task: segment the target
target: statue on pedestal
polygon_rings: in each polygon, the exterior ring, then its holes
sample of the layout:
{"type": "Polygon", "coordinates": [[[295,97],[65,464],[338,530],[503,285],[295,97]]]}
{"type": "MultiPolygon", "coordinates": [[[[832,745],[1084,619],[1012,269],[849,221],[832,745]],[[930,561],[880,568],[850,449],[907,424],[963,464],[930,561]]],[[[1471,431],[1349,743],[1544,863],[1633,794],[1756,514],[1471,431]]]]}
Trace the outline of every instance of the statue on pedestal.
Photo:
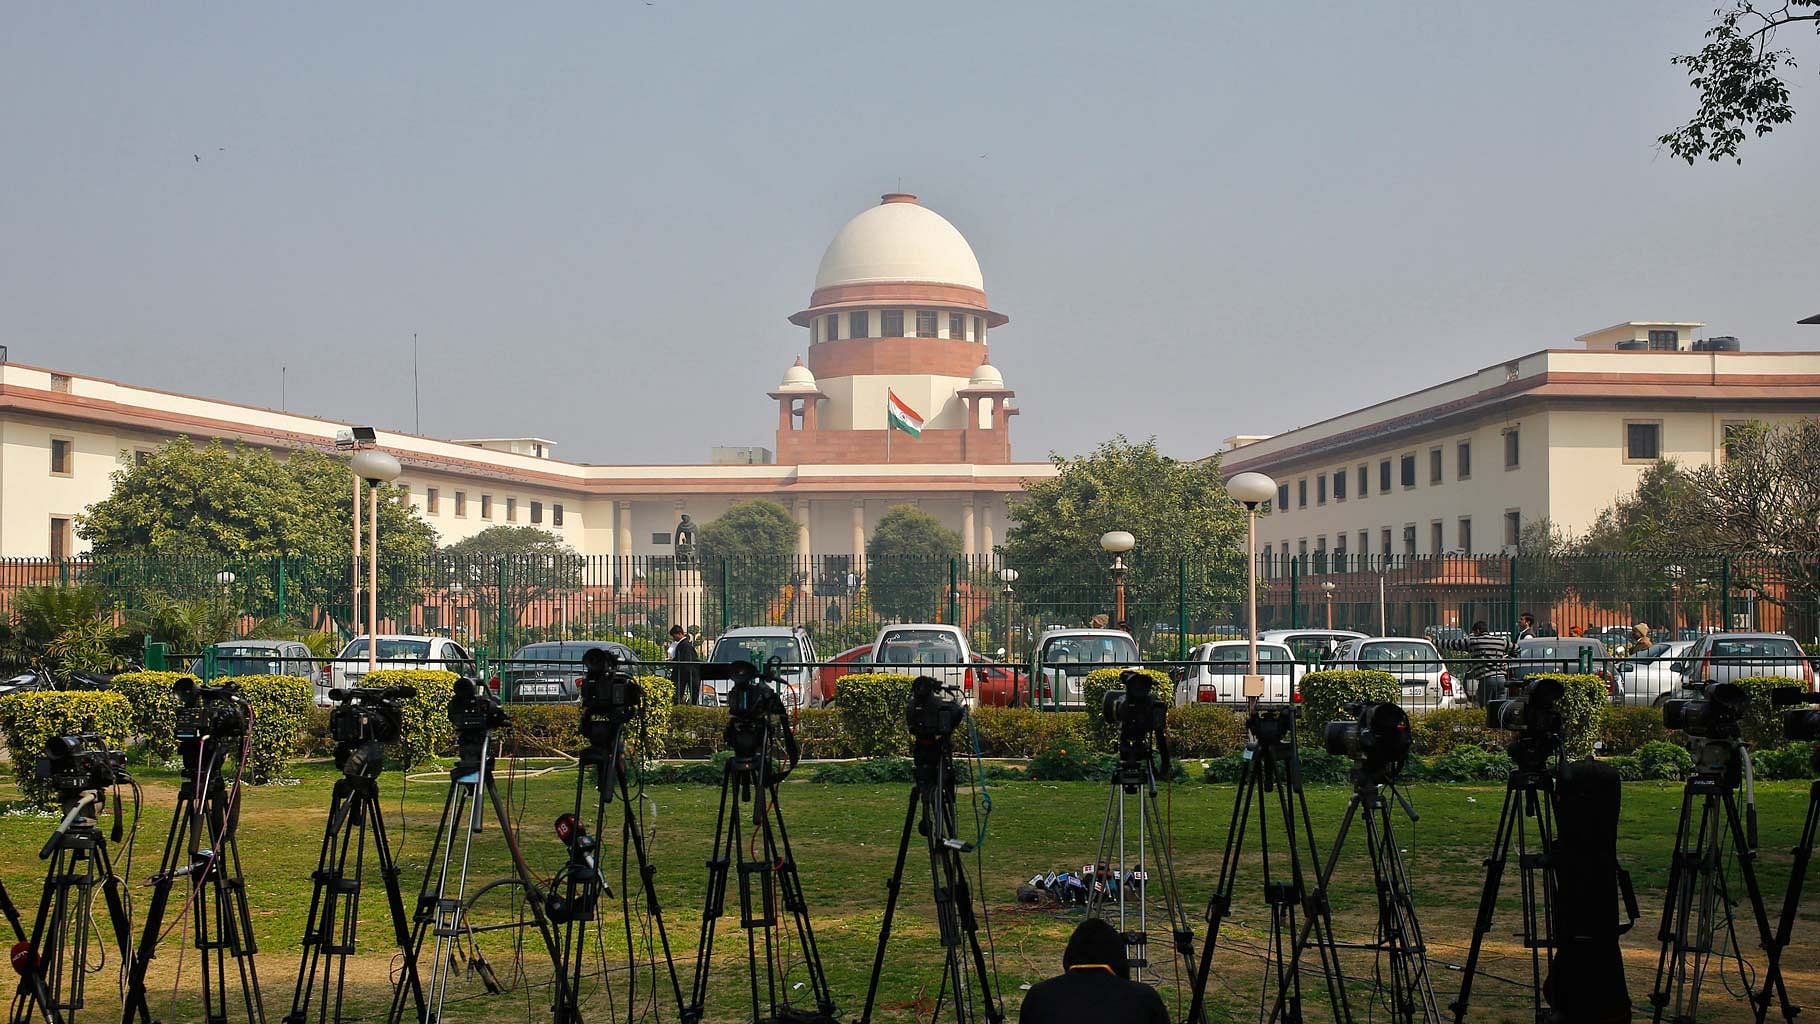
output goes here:
{"type": "Polygon", "coordinates": [[[680,570],[697,568],[695,549],[696,537],[696,527],[689,514],[683,512],[674,532],[674,567],[680,570]]]}

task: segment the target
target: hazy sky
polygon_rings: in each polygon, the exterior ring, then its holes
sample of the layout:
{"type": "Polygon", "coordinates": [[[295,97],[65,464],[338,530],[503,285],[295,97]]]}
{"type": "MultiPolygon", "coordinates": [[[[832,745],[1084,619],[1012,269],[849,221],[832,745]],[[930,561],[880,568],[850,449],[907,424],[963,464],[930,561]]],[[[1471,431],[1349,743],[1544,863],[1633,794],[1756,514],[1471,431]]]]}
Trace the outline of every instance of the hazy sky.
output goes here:
{"type": "Polygon", "coordinates": [[[1818,311],[1820,104],[1811,34],[1786,37],[1803,55],[1796,122],[1746,150],[1745,163],[1686,167],[1653,144],[1695,101],[1669,55],[1697,46],[1714,0],[1400,4],[748,3],[620,0],[571,4],[6,4],[0,20],[0,337],[14,360],[261,405],[278,406],[284,365],[290,410],[411,429],[410,334],[421,334],[424,433],[551,436],[565,457],[598,462],[703,462],[712,443],[771,442],[776,408],[765,396],[807,341],[784,317],[806,304],[822,249],[844,221],[900,185],[956,224],[977,250],[992,304],[1012,318],[992,339],[993,360],[1019,394],[1018,456],[1079,451],[1112,434],[1156,435],[1172,454],[1203,455],[1232,433],[1277,431],[1444,380],[1624,319],[1698,319],[1754,348],[1820,348],[1820,329],[1792,323],[1818,311]]]}

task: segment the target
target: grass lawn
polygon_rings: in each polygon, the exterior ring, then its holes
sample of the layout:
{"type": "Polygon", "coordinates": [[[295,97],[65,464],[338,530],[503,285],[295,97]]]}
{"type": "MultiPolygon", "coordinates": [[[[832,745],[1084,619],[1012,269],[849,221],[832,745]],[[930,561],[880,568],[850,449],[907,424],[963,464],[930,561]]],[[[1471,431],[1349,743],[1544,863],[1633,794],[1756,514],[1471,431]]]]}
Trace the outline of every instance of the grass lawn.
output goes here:
{"type": "MultiPolygon", "coordinates": [[[[784,786],[784,807],[832,987],[843,1018],[858,1018],[908,788],[897,786],[824,786],[792,781],[784,786]]],[[[1012,890],[1038,871],[1080,865],[1094,857],[1107,790],[1103,784],[1018,782],[995,786],[984,881],[1006,1010],[1014,1021],[1022,986],[1053,974],[1078,914],[1018,906],[1012,890]]],[[[247,789],[240,832],[268,1018],[277,1022],[288,1009],[333,767],[316,764],[301,767],[302,784],[247,789]]],[[[1456,991],[1467,944],[1502,794],[1499,786],[1421,785],[1408,792],[1422,820],[1395,822],[1415,882],[1438,998],[1444,1007],[1456,991]]],[[[701,786],[662,786],[649,789],[646,812],[669,936],[689,989],[717,789],[701,786]]],[[[1624,941],[1632,998],[1645,1004],[1656,961],[1654,934],[1681,789],[1675,784],[1627,784],[1621,853],[1637,884],[1644,919],[1624,941]]],[[[938,988],[940,962],[927,886],[927,861],[914,848],[876,1020],[910,1021],[926,1015],[938,988]]],[[[1254,862],[1240,877],[1233,914],[1224,924],[1209,995],[1212,1020],[1255,1017],[1264,967],[1258,957],[1269,922],[1254,862]]],[[[1168,800],[1183,895],[1199,937],[1231,811],[1233,786],[1177,785],[1168,800]]],[[[415,894],[438,822],[447,781],[387,775],[381,783],[395,843],[402,845],[407,905],[415,894]]],[[[349,1013],[383,1017],[395,949],[376,872],[370,869],[360,935],[362,954],[350,962],[349,1013]]],[[[523,961],[529,983],[489,997],[465,970],[451,983],[449,1019],[459,1021],[544,1020],[548,966],[531,932],[523,961]]],[[[531,868],[547,878],[565,858],[549,824],[572,802],[574,774],[558,772],[514,780],[511,792],[531,868]]],[[[1758,785],[1763,855],[1759,866],[1773,916],[1780,908],[1790,855],[1808,798],[1805,782],[1758,785]]],[[[0,817],[0,874],[30,920],[44,869],[35,855],[54,822],[39,816],[0,817]]],[[[142,884],[159,856],[178,780],[172,773],[141,769],[147,802],[131,876],[137,915],[148,898],[142,884]]],[[[1343,863],[1333,894],[1341,939],[1368,940],[1376,915],[1361,831],[1355,828],[1354,856],[1343,863]]],[[[743,940],[735,918],[722,920],[709,1020],[747,1020],[743,940]]],[[[196,1019],[197,959],[193,950],[184,955],[182,985],[173,1002],[172,982],[179,957],[179,931],[167,939],[153,968],[154,1011],[168,1022],[196,1019]]],[[[1787,960],[1795,1001],[1820,1005],[1820,900],[1809,899],[1787,960]]],[[[1528,1021],[1527,991],[1488,977],[1475,986],[1473,1021],[1528,1021]]],[[[1509,938],[1516,924],[1513,898],[1505,900],[1482,969],[1501,978],[1527,978],[1528,960],[1509,938]]],[[[1701,1019],[1746,1021],[1734,969],[1708,980],[1701,1019]]],[[[613,1012],[598,974],[586,982],[589,1020],[622,1019],[628,979],[618,970],[610,976],[613,1012]]],[[[1351,790],[1319,785],[1308,792],[1323,851],[1351,790]]],[[[112,953],[93,979],[83,1020],[102,1020],[118,1014],[112,953]]],[[[515,982],[514,931],[484,934],[480,949],[503,982],[515,982]]],[[[476,881],[505,874],[501,835],[491,828],[475,838],[476,881]]],[[[482,898],[476,919],[501,922],[511,915],[509,888],[482,898]]],[[[615,903],[603,938],[609,951],[626,946],[615,903]]],[[[1365,988],[1353,988],[1356,1018],[1388,1019],[1383,1006],[1367,1011],[1365,988]]],[[[666,982],[647,1020],[675,1020],[666,982]]],[[[1185,1000],[1164,966],[1163,991],[1178,1018],[1185,1000]]],[[[1347,961],[1349,975],[1370,977],[1370,954],[1352,952],[1347,961]]],[[[640,980],[639,1002],[648,1006],[649,981],[640,980]]],[[[617,833],[606,844],[617,870],[617,833]]],[[[1514,867],[1503,892],[1515,896],[1514,867]]],[[[18,797],[10,785],[0,788],[0,799],[18,797]]]]}

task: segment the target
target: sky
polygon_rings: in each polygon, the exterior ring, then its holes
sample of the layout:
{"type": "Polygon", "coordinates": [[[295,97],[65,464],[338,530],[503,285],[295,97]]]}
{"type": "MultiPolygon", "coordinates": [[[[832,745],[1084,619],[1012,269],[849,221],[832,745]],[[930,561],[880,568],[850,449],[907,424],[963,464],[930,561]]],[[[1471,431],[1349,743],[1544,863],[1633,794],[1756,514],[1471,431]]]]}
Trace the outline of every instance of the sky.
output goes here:
{"type": "Polygon", "coordinates": [[[776,407],[766,396],[807,340],[785,317],[806,305],[822,250],[842,224],[890,190],[912,191],[963,231],[979,256],[992,306],[1012,317],[990,346],[1024,413],[1013,424],[1018,458],[1078,453],[1119,432],[1197,458],[1234,433],[1273,433],[1450,379],[1625,319],[1696,320],[1755,349],[1820,348],[1814,278],[1820,211],[1810,189],[1820,147],[1815,40],[1795,33],[1797,118],[1731,163],[1686,166],[1655,145],[1696,103],[1671,55],[1697,48],[1714,0],[1338,3],[700,3],[677,0],[568,4],[6,4],[0,28],[0,338],[14,361],[400,430],[414,430],[412,336],[418,335],[421,432],[436,436],[547,436],[565,459],[609,463],[704,462],[711,444],[771,443],[776,407]]]}

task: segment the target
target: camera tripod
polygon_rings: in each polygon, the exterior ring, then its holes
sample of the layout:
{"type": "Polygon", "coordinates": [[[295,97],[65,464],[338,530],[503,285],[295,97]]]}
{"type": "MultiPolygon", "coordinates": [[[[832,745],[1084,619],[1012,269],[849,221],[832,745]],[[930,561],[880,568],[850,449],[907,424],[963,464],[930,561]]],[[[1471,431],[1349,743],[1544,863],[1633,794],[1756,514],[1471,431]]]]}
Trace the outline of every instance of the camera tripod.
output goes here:
{"type": "MultiPolygon", "coordinates": [[[[40,852],[40,859],[49,860],[37,916],[28,935],[10,898],[0,886],[0,905],[24,949],[15,948],[14,967],[20,973],[19,996],[12,1007],[11,1024],[26,1024],[36,1016],[51,1024],[69,1024],[85,1003],[91,906],[97,884],[101,888],[122,963],[131,956],[131,927],[109,853],[108,840],[97,820],[103,800],[98,790],[86,789],[59,794],[64,817],[40,852]]],[[[121,839],[117,807],[114,841],[121,839]]]]}
{"type": "Polygon", "coordinates": [[[1204,1000],[1221,924],[1229,913],[1253,803],[1266,804],[1274,792],[1282,821],[1283,844],[1289,858],[1289,877],[1286,882],[1273,877],[1268,810],[1259,819],[1258,830],[1265,898],[1271,913],[1269,945],[1275,966],[1275,999],[1269,1020],[1302,1021],[1302,989],[1299,963],[1291,947],[1299,933],[1298,914],[1311,918],[1314,940],[1319,949],[1325,983],[1337,1021],[1352,1020],[1333,935],[1330,909],[1320,888],[1310,892],[1306,886],[1302,842],[1310,864],[1319,864],[1296,743],[1297,707],[1251,711],[1246,724],[1253,739],[1246,752],[1216,888],[1207,906],[1208,933],[1193,980],[1193,994],[1187,1018],[1188,1024],[1204,1024],[1204,1000]]]}
{"type": "MultiPolygon", "coordinates": [[[[963,855],[974,850],[975,844],[955,838],[956,795],[949,730],[933,737],[913,734],[913,781],[892,876],[887,883],[888,897],[860,1024],[870,1023],[913,830],[919,828],[926,840],[938,926],[944,953],[943,993],[953,990],[954,1020],[959,1024],[975,1020],[978,1012],[988,1024],[999,1024],[1005,1019],[988,968],[986,949],[981,945],[963,855]],[[977,977],[980,1006],[976,1011],[966,977],[970,969],[977,977]]],[[[940,1020],[942,999],[939,995],[929,1021],[940,1020]]]]}
{"type": "Polygon", "coordinates": [[[1112,858],[1116,849],[1116,863],[1112,880],[1116,882],[1116,896],[1108,892],[1112,884],[1093,887],[1088,913],[1094,916],[1107,916],[1110,902],[1116,901],[1118,927],[1125,939],[1129,964],[1133,970],[1148,969],[1148,914],[1152,880],[1147,854],[1154,856],[1155,873],[1169,922],[1173,954],[1181,956],[1183,980],[1194,976],[1193,937],[1188,916],[1181,902],[1169,842],[1157,804],[1156,765],[1148,743],[1144,743],[1141,757],[1122,758],[1113,772],[1094,870],[1113,867],[1112,858]],[[1135,870],[1127,861],[1127,803],[1137,806],[1137,854],[1135,870]],[[1128,929],[1128,902],[1136,899],[1136,929],[1128,929]]]}
{"type": "MultiPolygon", "coordinates": [[[[434,937],[430,973],[419,1018],[420,1024],[440,1024],[458,943],[476,930],[466,919],[469,908],[467,886],[474,835],[482,830],[485,802],[490,802],[510,854],[516,882],[523,887],[535,923],[553,964],[560,965],[556,943],[546,920],[543,900],[520,850],[510,817],[493,775],[494,755],[491,725],[479,739],[460,737],[458,762],[452,770],[437,838],[431,848],[408,942],[403,946],[405,975],[396,986],[387,1019],[390,1024],[401,1024],[406,994],[418,972],[426,938],[434,937]],[[459,865],[452,862],[458,840],[462,849],[459,865]]],[[[558,969],[554,977],[554,1006],[569,1006],[568,976],[558,969]]],[[[476,968],[489,992],[501,991],[484,961],[476,968]]]]}
{"type": "MultiPolygon", "coordinates": [[[[681,1019],[689,1024],[703,1019],[717,920],[723,916],[729,872],[737,862],[741,927],[746,933],[752,1022],[761,1023],[832,1024],[836,1010],[820,956],[782,811],[778,786],[798,761],[798,748],[781,700],[770,686],[748,679],[738,679],[728,701],[731,714],[724,738],[733,752],[724,769],[701,928],[691,1000],[681,1019]],[[783,980],[779,908],[780,897],[804,963],[815,1012],[792,1007],[783,980]],[[775,723],[784,747],[785,766],[777,772],[771,754],[775,723]],[[751,808],[751,832],[746,831],[742,819],[746,807],[751,808]],[[763,958],[764,991],[761,998],[760,962],[763,958]]],[[[766,667],[766,682],[775,682],[775,664],[766,667]]]]}
{"type": "MultiPolygon", "coordinates": [[[[604,834],[606,809],[617,791],[622,809],[622,863],[628,847],[635,856],[648,914],[654,923],[677,1006],[683,1007],[681,989],[654,884],[655,867],[650,862],[625,771],[624,719],[591,719],[582,725],[591,742],[580,754],[573,812],[558,820],[557,830],[569,851],[569,860],[552,883],[548,909],[551,921],[562,926],[557,944],[557,971],[567,979],[553,1017],[556,1024],[580,1024],[579,1001],[588,922],[595,919],[600,894],[612,895],[599,862],[598,837],[604,834]],[[590,836],[582,822],[583,792],[591,770],[597,791],[593,832],[590,836]]],[[[628,893],[621,892],[628,956],[634,949],[628,893]]],[[[627,996],[628,1009],[636,1004],[635,990],[627,996]]],[[[636,985],[636,971],[628,975],[636,985]]]]}
{"type": "MultiPolygon", "coordinates": [[[[212,734],[182,739],[183,777],[158,872],[150,879],[153,890],[136,956],[131,965],[122,1017],[123,1024],[152,1021],[145,975],[165,934],[161,927],[174,883],[181,878],[189,879],[190,894],[180,914],[192,917],[190,941],[202,957],[201,976],[202,1019],[208,1024],[224,1024],[228,1019],[228,962],[231,958],[248,1024],[264,1024],[264,1010],[256,969],[256,947],[236,836],[242,780],[237,776],[230,787],[221,778],[227,748],[212,734]]],[[[243,762],[246,732],[241,732],[243,762]]]]}
{"type": "MultiPolygon", "coordinates": [[[[383,767],[384,745],[376,744],[378,749],[351,757],[341,751],[344,775],[333,786],[317,867],[311,876],[314,883],[302,939],[303,950],[290,1011],[283,1019],[284,1024],[306,1024],[318,981],[322,990],[318,1020],[341,1022],[348,956],[355,952],[366,849],[371,840],[385,892],[395,938],[401,948],[409,948],[411,934],[399,884],[400,869],[394,858],[381,808],[377,779],[383,767]]],[[[406,959],[402,984],[409,989],[421,1018],[424,1008],[424,995],[414,959],[406,959]]]]}
{"type": "MultiPolygon", "coordinates": [[[[1807,871],[1810,866],[1816,842],[1820,840],[1820,743],[1814,747],[1811,766],[1815,779],[1810,786],[1810,797],[1802,831],[1792,854],[1792,860],[1782,912],[1775,937],[1775,948],[1784,952],[1790,943],[1805,884],[1807,871]]],[[[1766,974],[1763,990],[1757,999],[1757,1019],[1759,1024],[1766,1019],[1772,987],[1780,995],[1786,1018],[1792,1019],[1779,957],[1766,974]]],[[[1792,1007],[1797,1013],[1800,1007],[1792,1007]]]]}
{"type": "Polygon", "coordinates": [[[1656,1021],[1691,1022],[1697,1017],[1700,994],[1718,930],[1722,927],[1737,950],[1737,927],[1732,915],[1733,896],[1725,880],[1727,844],[1731,845],[1767,959],[1766,985],[1762,997],[1750,997],[1757,1020],[1766,1018],[1772,980],[1779,989],[1784,1016],[1792,1021],[1795,1012],[1780,981],[1780,948],[1774,938],[1753,865],[1756,858],[1754,807],[1749,808],[1750,826],[1747,830],[1737,797],[1737,788],[1749,773],[1749,750],[1737,738],[1704,738],[1696,757],[1694,771],[1685,785],[1658,938],[1662,946],[1650,999],[1656,1021]]]}

